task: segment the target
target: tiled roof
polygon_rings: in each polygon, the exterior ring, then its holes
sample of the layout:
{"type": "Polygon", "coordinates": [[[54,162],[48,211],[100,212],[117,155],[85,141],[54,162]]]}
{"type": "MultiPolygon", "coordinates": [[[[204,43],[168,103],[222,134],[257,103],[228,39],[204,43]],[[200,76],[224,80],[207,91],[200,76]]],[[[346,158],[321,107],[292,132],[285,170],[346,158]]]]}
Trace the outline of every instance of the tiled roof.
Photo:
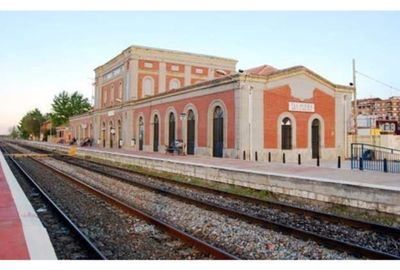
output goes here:
{"type": "Polygon", "coordinates": [[[257,67],[256,67],[245,70],[246,73],[255,75],[259,75],[264,76],[269,75],[274,72],[278,71],[278,69],[272,66],[268,65],[262,65],[257,67]]]}

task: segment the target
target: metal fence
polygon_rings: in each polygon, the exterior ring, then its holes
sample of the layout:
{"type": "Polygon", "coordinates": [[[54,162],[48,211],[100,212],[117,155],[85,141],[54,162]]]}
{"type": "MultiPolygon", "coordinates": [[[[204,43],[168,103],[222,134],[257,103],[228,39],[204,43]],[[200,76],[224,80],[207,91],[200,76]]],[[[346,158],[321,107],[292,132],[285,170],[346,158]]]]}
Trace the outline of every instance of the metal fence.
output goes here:
{"type": "Polygon", "coordinates": [[[385,172],[396,173],[400,173],[400,150],[373,145],[360,143],[351,143],[351,169],[368,170],[372,170],[385,172]]]}

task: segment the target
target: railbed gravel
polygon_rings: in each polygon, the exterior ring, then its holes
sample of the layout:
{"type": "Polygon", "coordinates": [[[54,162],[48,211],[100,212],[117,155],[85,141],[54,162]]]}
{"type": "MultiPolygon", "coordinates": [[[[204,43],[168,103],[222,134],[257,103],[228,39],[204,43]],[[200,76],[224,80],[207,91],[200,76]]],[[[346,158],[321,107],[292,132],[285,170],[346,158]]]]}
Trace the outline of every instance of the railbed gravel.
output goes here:
{"type": "Polygon", "coordinates": [[[7,159],[8,164],[29,201],[37,213],[38,216],[43,225],[46,229],[58,259],[64,260],[77,259],[93,259],[87,249],[79,238],[75,234],[56,213],[39,194],[36,188],[32,187],[18,170],[12,162],[7,159]]]}
{"type": "Polygon", "coordinates": [[[45,163],[81,180],[147,212],[194,235],[243,259],[355,259],[351,255],[324,247],[313,241],[306,241],[252,224],[238,219],[177,200],[164,195],[113,179],[51,158],[39,158],[45,163]]]}
{"type": "MultiPolygon", "coordinates": [[[[309,216],[304,216],[300,214],[292,212],[288,212],[275,208],[267,203],[259,203],[249,200],[225,196],[215,193],[180,185],[177,183],[170,183],[134,173],[130,173],[120,170],[101,166],[89,161],[79,160],[82,165],[101,171],[106,171],[129,181],[147,185],[152,187],[170,192],[186,197],[212,203],[223,207],[239,211],[275,222],[287,225],[328,237],[331,237],[343,241],[394,255],[400,256],[400,239],[397,237],[370,230],[366,230],[328,221],[309,216]]],[[[79,162],[71,159],[72,162],[79,162]]]]}
{"type": "Polygon", "coordinates": [[[58,176],[54,176],[49,169],[42,167],[38,168],[38,164],[26,158],[18,158],[19,162],[30,175],[32,175],[66,213],[90,239],[94,240],[95,244],[103,253],[108,259],[212,259],[212,257],[199,251],[176,238],[170,236],[156,227],[126,213],[120,209],[100,199],[96,196],[80,189],[74,184],[58,176]]]}

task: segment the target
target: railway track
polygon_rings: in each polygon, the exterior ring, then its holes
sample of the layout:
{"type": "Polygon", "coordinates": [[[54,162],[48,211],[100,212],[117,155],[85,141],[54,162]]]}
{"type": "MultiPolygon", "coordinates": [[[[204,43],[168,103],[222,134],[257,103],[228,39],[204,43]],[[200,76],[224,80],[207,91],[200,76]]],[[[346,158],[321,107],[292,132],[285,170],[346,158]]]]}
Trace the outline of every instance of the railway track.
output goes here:
{"type": "MultiPolygon", "coordinates": [[[[39,195],[46,203],[47,208],[51,208],[53,211],[64,224],[71,230],[75,237],[77,237],[82,244],[86,247],[88,255],[88,259],[93,259],[106,260],[106,257],[95,245],[78,227],[58,206],[50,197],[37,183],[18,163],[12,156],[8,156],[9,159],[15,166],[31,186],[35,188],[35,191],[39,193],[39,195]]],[[[0,145],[1,150],[6,154],[8,154],[8,150],[0,145]]]]}
{"type": "MultiPolygon", "coordinates": [[[[115,171],[121,171],[131,174],[138,174],[129,170],[85,160],[67,158],[62,156],[59,156],[55,158],[87,170],[95,171],[106,176],[150,190],[170,196],[180,200],[218,211],[250,222],[258,224],[264,227],[293,235],[298,238],[315,241],[330,248],[373,259],[400,259],[397,254],[376,250],[322,235],[276,222],[241,211],[239,211],[210,202],[206,202],[192,197],[183,196],[173,191],[140,182],[133,182],[132,178],[124,177],[115,173],[115,171]],[[87,165],[92,164],[93,166],[87,165]]],[[[373,231],[399,238],[400,236],[400,230],[396,228],[361,221],[309,210],[278,203],[267,203],[270,206],[285,211],[289,211],[309,217],[321,219],[322,220],[373,231]]],[[[215,192],[206,188],[195,187],[189,184],[178,184],[180,185],[209,192],[215,192]]],[[[219,195],[230,196],[239,199],[243,199],[236,195],[226,194],[223,192],[217,192],[219,195]]],[[[263,201],[245,198],[248,200],[258,203],[267,204],[263,201]]],[[[158,179],[167,182],[172,183],[171,180],[163,179],[158,179]]],[[[175,181],[173,184],[178,185],[175,181]]]]}
{"type": "MultiPolygon", "coordinates": [[[[231,254],[187,233],[186,232],[175,227],[132,206],[127,204],[119,199],[85,183],[82,181],[63,172],[36,159],[31,156],[27,156],[25,157],[44,167],[56,174],[76,184],[86,191],[91,193],[100,198],[130,214],[138,217],[143,220],[156,226],[172,236],[175,237],[205,253],[210,255],[216,259],[235,260],[239,258],[231,254]]],[[[75,224],[75,229],[89,242],[89,240],[83,233],[79,231],[78,227],[75,224]]],[[[23,170],[23,168],[9,155],[10,159],[15,163],[17,167],[23,170]]],[[[90,243],[92,247],[98,251],[94,244],[90,243]]],[[[33,180],[25,171],[24,172],[29,178],[33,180]]],[[[104,260],[105,256],[103,256],[104,260]]]]}

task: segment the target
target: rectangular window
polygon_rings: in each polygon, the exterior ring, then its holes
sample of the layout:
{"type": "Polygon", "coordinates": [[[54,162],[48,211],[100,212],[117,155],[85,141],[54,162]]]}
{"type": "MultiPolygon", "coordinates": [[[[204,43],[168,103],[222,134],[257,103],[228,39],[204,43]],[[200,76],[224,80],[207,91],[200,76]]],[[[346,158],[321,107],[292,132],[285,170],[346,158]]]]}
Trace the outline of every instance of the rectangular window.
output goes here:
{"type": "Polygon", "coordinates": [[[104,91],[104,98],[103,100],[104,106],[107,102],[107,98],[108,98],[107,92],[109,91],[105,90],[104,91]]]}

